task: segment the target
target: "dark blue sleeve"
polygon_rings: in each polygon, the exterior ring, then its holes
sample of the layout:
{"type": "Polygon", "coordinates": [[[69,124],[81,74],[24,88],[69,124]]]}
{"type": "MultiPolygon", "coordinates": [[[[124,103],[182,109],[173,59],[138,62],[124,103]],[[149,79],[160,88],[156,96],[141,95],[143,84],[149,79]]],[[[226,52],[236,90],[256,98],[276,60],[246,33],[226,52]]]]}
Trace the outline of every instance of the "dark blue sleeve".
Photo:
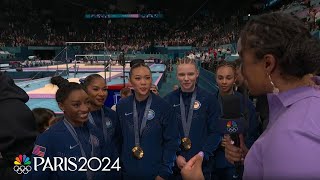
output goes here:
{"type": "Polygon", "coordinates": [[[114,134],[115,144],[117,148],[117,150],[120,156],[122,144],[123,142],[122,137],[122,133],[120,123],[120,119],[119,119],[117,114],[115,113],[114,119],[115,123],[115,132],[114,134]]]}
{"type": "MultiPolygon", "coordinates": [[[[169,102],[169,106],[172,107],[173,110],[175,114],[177,114],[177,110],[175,108],[174,109],[172,105],[173,103],[171,101],[172,97],[171,96],[172,93],[171,93],[167,95],[163,98],[168,104],[169,102]]],[[[178,120],[176,116],[175,117],[177,121],[177,126],[180,139],[182,137],[181,133],[180,135],[178,120]]],[[[180,147],[176,153],[177,157],[178,156],[181,154],[181,150],[180,147]]],[[[179,142],[179,147],[180,145],[180,140],[179,142]]]]}
{"type": "Polygon", "coordinates": [[[36,140],[34,148],[32,153],[31,160],[32,170],[26,175],[24,175],[23,180],[43,180],[50,179],[51,173],[48,169],[47,167],[45,171],[42,171],[42,170],[44,163],[40,166],[41,165],[37,166],[37,171],[34,171],[36,170],[32,168],[35,167],[35,159],[39,165],[41,161],[39,157],[43,157],[45,159],[49,157],[51,159],[52,153],[51,155],[50,148],[51,150],[50,143],[50,135],[48,132],[44,132],[44,133],[39,135],[36,140]],[[37,148],[39,148],[38,150],[34,150],[37,148]]]}
{"type": "Polygon", "coordinates": [[[164,99],[164,100],[171,105],[170,100],[170,95],[168,94],[162,98],[164,99]]]}
{"type": "Polygon", "coordinates": [[[112,141],[114,141],[114,143],[117,149],[117,152],[120,152],[121,145],[122,141],[120,124],[118,117],[117,112],[112,110],[108,108],[109,109],[105,109],[108,111],[109,117],[111,120],[113,125],[114,131],[113,138],[112,136],[112,141]]]}
{"type": "Polygon", "coordinates": [[[116,105],[115,120],[115,133],[114,135],[116,142],[115,141],[116,144],[119,156],[121,155],[122,151],[123,137],[121,125],[119,111],[120,111],[120,107],[118,111],[118,106],[120,105],[116,105]]]}
{"type": "Polygon", "coordinates": [[[249,112],[249,126],[245,139],[245,143],[248,149],[252,146],[255,141],[256,141],[260,134],[259,133],[259,122],[257,117],[256,114],[255,108],[252,102],[248,99],[246,104],[249,112]]]}
{"type": "MultiPolygon", "coordinates": [[[[169,179],[168,178],[172,173],[172,169],[174,165],[176,158],[176,153],[179,149],[180,138],[178,130],[178,126],[175,112],[173,111],[172,107],[169,107],[164,113],[162,119],[162,127],[163,131],[162,135],[163,141],[163,153],[162,162],[160,166],[159,172],[159,176],[160,176],[165,179],[169,179]]],[[[169,106],[168,103],[167,106],[169,106]]]]}
{"type": "Polygon", "coordinates": [[[209,160],[209,156],[213,156],[213,152],[218,148],[222,139],[222,135],[219,133],[218,132],[218,122],[221,115],[221,112],[220,105],[218,102],[217,98],[212,95],[210,95],[208,100],[207,101],[209,102],[207,111],[208,115],[207,123],[208,127],[208,135],[202,150],[204,152],[204,156],[205,160],[209,160]]]}

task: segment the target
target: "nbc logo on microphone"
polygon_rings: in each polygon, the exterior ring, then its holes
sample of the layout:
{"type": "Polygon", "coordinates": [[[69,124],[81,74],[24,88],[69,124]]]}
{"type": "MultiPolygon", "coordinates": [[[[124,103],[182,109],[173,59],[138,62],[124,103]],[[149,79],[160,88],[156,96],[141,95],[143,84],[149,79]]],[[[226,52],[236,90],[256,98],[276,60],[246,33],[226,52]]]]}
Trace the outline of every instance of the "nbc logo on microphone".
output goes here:
{"type": "Polygon", "coordinates": [[[234,133],[238,131],[238,127],[236,122],[234,121],[228,121],[226,127],[227,125],[227,131],[231,133],[234,133]]]}

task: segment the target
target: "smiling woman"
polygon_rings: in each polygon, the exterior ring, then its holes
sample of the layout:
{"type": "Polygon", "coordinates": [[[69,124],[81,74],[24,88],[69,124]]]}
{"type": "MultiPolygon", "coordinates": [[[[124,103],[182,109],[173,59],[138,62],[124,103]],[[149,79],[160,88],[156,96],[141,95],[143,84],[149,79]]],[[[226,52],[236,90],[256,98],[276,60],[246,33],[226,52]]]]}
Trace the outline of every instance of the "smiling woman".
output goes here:
{"type": "Polygon", "coordinates": [[[66,82],[62,80],[60,81],[51,81],[53,85],[54,84],[57,85],[59,88],[56,94],[56,99],[59,107],[64,113],[66,120],[74,126],[76,127],[81,126],[88,120],[89,106],[89,98],[86,92],[85,92],[80,84],[72,82],[66,82]]]}
{"type": "Polygon", "coordinates": [[[104,103],[107,97],[108,93],[105,79],[100,75],[98,74],[91,74],[84,79],[83,85],[85,90],[88,94],[90,98],[91,104],[91,111],[94,111],[99,109],[104,106],[104,103]]]}
{"type": "MultiPolygon", "coordinates": [[[[88,121],[89,115],[89,97],[83,89],[83,86],[77,83],[71,82],[70,83],[65,79],[59,76],[51,78],[51,83],[57,85],[59,88],[56,94],[56,100],[60,108],[64,114],[64,118],[56,123],[40,135],[37,138],[33,152],[33,157],[41,157],[45,158],[49,157],[49,161],[53,157],[82,157],[88,159],[92,157],[100,158],[107,157],[109,152],[103,139],[103,135],[99,129],[88,121]]],[[[91,171],[83,172],[76,171],[71,174],[63,170],[52,171],[47,169],[46,171],[33,171],[26,176],[26,179],[42,179],[46,178],[49,179],[53,178],[60,179],[69,179],[73,178],[78,179],[104,179],[113,178],[108,174],[100,172],[91,173],[91,171]]],[[[80,161],[75,162],[77,167],[80,167],[80,161]]],[[[97,168],[98,164],[92,164],[92,167],[97,168]]]]}
{"type": "MultiPolygon", "coordinates": [[[[118,154],[120,146],[120,141],[121,139],[119,134],[120,132],[119,125],[116,114],[114,111],[104,105],[108,94],[106,82],[102,76],[98,74],[91,74],[85,78],[82,84],[90,99],[90,112],[89,116],[93,118],[88,119],[93,121],[90,122],[95,125],[103,134],[104,139],[108,148],[108,156],[113,162],[118,158],[118,154]]],[[[116,172],[111,172],[108,174],[114,173],[114,179],[118,179],[120,174],[116,172]]]]}

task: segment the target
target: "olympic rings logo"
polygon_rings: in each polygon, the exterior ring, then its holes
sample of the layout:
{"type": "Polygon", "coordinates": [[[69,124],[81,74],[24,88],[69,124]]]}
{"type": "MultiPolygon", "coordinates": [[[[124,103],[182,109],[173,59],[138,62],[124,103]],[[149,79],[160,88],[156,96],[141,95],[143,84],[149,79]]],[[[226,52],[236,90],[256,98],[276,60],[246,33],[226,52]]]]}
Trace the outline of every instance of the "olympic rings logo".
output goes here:
{"type": "Polygon", "coordinates": [[[22,165],[15,165],[13,168],[14,171],[19,174],[28,174],[32,169],[33,168],[29,165],[26,166],[22,165]]]}
{"type": "Polygon", "coordinates": [[[238,131],[238,127],[237,126],[234,126],[227,128],[228,132],[233,133],[237,132],[238,131]]]}

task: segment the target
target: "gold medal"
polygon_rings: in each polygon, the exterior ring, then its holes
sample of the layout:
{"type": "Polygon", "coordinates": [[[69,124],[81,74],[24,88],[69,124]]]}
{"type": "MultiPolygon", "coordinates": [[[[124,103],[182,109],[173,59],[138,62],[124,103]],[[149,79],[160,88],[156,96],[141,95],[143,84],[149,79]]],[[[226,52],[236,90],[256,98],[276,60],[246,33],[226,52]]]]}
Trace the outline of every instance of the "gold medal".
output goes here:
{"type": "Polygon", "coordinates": [[[144,154],[143,149],[141,147],[137,146],[135,146],[132,150],[133,156],[137,159],[139,160],[143,158],[144,154]]]}
{"type": "Polygon", "coordinates": [[[201,103],[200,102],[196,100],[197,101],[195,101],[193,106],[194,110],[197,110],[201,107],[201,103]]]}
{"type": "Polygon", "coordinates": [[[191,149],[192,144],[190,139],[186,137],[184,138],[182,138],[181,141],[181,145],[180,146],[182,150],[187,151],[191,149]]]}

